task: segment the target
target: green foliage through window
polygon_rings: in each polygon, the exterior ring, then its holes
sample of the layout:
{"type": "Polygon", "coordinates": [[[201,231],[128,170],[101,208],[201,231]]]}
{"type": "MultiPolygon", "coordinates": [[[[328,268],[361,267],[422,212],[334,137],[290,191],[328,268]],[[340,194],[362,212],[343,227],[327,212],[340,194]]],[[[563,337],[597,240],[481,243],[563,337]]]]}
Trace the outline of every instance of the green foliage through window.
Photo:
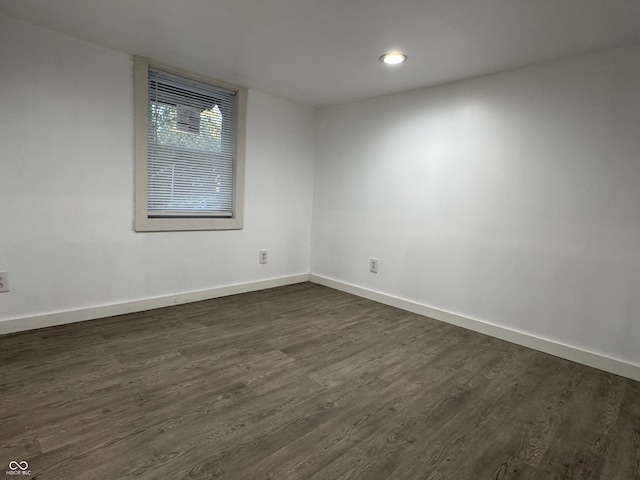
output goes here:
{"type": "Polygon", "coordinates": [[[155,135],[157,142],[164,145],[176,146],[219,153],[221,152],[222,128],[222,116],[217,105],[210,109],[200,110],[198,128],[194,131],[185,131],[178,128],[178,114],[179,106],[158,102],[150,101],[150,108],[151,121],[154,129],[151,133],[155,135]]]}

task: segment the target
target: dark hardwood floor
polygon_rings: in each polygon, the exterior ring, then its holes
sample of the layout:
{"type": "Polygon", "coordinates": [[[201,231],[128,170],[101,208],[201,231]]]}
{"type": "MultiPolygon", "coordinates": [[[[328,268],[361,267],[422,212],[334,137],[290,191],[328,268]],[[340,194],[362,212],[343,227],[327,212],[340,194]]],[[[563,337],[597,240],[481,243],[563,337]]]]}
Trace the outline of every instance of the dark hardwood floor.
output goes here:
{"type": "Polygon", "coordinates": [[[107,480],[128,479],[297,479],[312,480],[353,479],[469,480],[640,479],[640,383],[337,291],[308,283],[168,308],[0,337],[0,476],[11,461],[27,461],[32,475],[8,478],[107,480]]]}

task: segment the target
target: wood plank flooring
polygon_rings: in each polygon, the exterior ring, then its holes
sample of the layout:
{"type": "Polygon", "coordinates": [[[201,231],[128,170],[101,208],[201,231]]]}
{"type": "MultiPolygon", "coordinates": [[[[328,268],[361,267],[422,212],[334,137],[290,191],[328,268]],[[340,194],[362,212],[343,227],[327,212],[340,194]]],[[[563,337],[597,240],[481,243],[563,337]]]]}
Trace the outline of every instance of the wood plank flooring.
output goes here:
{"type": "Polygon", "coordinates": [[[0,476],[11,461],[27,461],[32,475],[6,478],[109,480],[126,479],[256,479],[471,480],[640,479],[640,383],[327,288],[307,283],[173,307],[0,337],[0,476]]]}

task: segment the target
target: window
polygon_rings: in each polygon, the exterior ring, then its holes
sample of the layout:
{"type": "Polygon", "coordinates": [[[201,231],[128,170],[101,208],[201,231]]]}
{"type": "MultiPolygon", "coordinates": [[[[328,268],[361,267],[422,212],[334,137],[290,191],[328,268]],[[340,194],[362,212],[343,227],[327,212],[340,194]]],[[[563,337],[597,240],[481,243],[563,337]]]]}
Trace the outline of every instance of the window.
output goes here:
{"type": "Polygon", "coordinates": [[[244,127],[246,112],[246,89],[196,76],[151,63],[146,59],[135,57],[136,212],[135,217],[135,231],[164,231],[241,229],[243,225],[244,127]]]}

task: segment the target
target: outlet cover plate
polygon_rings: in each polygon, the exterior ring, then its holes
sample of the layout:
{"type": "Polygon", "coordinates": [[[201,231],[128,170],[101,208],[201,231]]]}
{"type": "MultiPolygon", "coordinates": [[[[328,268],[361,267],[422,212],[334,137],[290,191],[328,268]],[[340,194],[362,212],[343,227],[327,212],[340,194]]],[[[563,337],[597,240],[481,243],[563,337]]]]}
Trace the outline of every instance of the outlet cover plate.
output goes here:
{"type": "Polygon", "coordinates": [[[3,271],[4,272],[0,272],[0,293],[5,292],[9,292],[9,288],[7,272],[3,271]]]}
{"type": "Polygon", "coordinates": [[[378,262],[379,262],[378,258],[375,258],[371,257],[370,260],[370,272],[373,273],[378,273],[378,262]]]}

